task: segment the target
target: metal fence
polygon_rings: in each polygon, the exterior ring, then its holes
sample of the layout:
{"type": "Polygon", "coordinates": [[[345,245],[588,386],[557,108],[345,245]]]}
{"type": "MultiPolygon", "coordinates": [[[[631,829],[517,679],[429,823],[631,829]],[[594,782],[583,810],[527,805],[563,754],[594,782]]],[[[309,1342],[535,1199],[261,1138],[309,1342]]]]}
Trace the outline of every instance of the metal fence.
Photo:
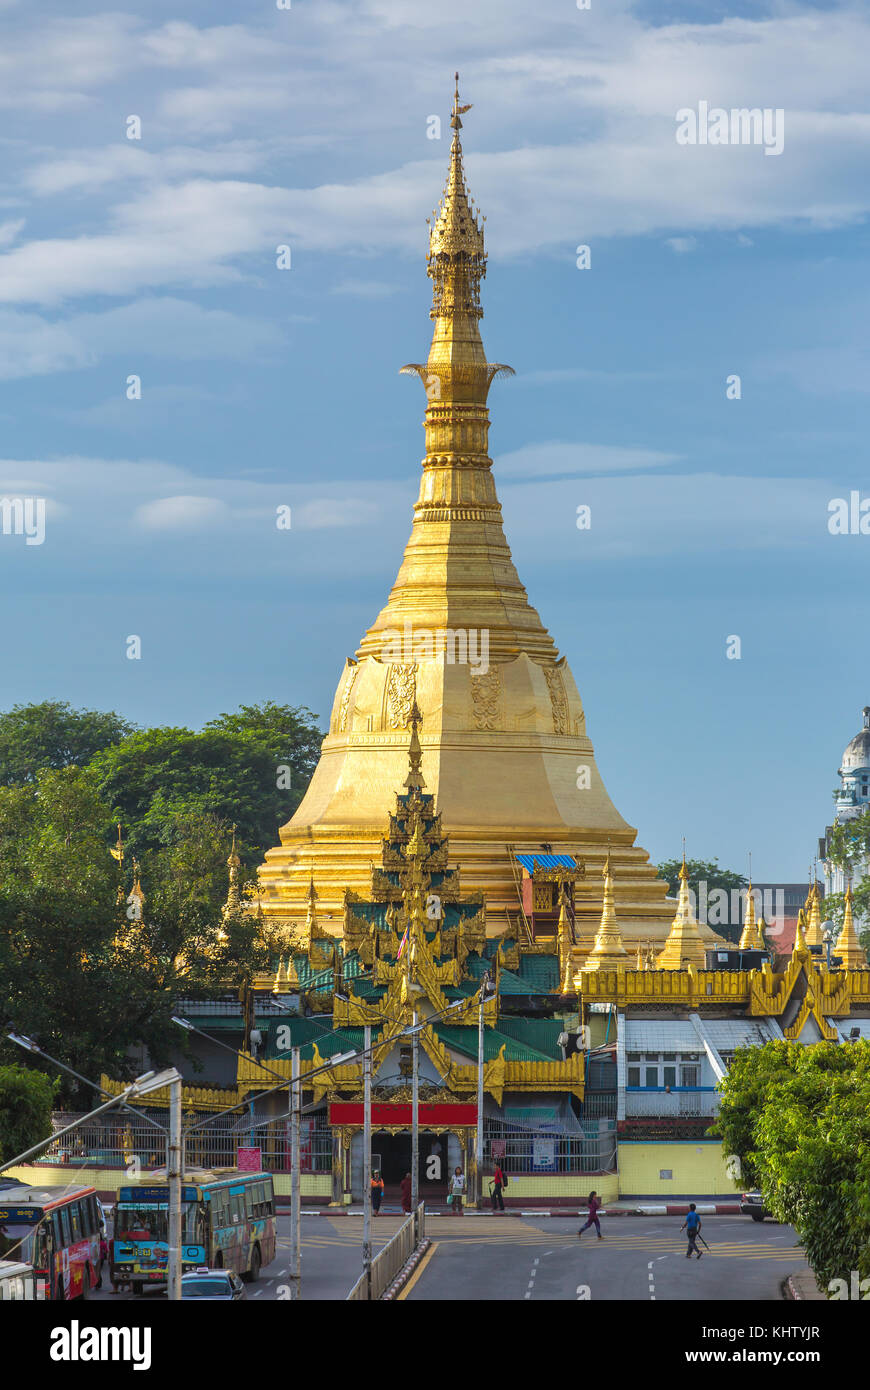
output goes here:
{"type": "Polygon", "coordinates": [[[349,1293],[346,1301],[365,1301],[381,1299],[386,1291],[425,1237],[425,1206],[421,1203],[402,1224],[396,1233],[372,1260],[370,1273],[365,1271],[349,1293]]]}
{"type": "Polygon", "coordinates": [[[626,1107],[626,1118],[648,1117],[652,1118],[707,1117],[712,1118],[718,1113],[720,1098],[718,1092],[712,1088],[677,1088],[668,1093],[661,1088],[636,1090],[626,1087],[625,1097],[626,1107]]]}
{"type": "Polygon", "coordinates": [[[578,1132],[522,1131],[514,1127],[508,1128],[504,1121],[485,1121],[484,1150],[486,1159],[491,1163],[497,1159],[506,1175],[591,1173],[614,1170],[616,1166],[616,1125],[614,1120],[600,1119],[583,1124],[578,1132]]]}
{"type": "MultiPolygon", "coordinates": [[[[35,1161],[46,1166],[121,1168],[132,1176],[167,1165],[167,1111],[147,1112],[152,1124],[137,1118],[125,1121],[123,1115],[101,1116],[86,1122],[75,1132],[51,1143],[35,1161]]],[[[263,1169],[273,1172],[290,1171],[291,1140],[288,1116],[266,1121],[226,1115],[192,1130],[188,1127],[208,1118],[205,1114],[185,1117],[184,1161],[187,1168],[235,1168],[239,1146],[253,1146],[261,1148],[263,1169]]],[[[332,1132],[323,1114],[302,1117],[300,1148],[302,1172],[321,1173],[332,1171],[332,1132]]],[[[66,1112],[53,1114],[54,1129],[59,1130],[82,1116],[66,1112]]]]}
{"type": "Polygon", "coordinates": [[[606,1118],[615,1120],[617,1116],[617,1095],[615,1091],[597,1092],[591,1092],[587,1090],[582,1103],[582,1115],[584,1120],[606,1118]]]}

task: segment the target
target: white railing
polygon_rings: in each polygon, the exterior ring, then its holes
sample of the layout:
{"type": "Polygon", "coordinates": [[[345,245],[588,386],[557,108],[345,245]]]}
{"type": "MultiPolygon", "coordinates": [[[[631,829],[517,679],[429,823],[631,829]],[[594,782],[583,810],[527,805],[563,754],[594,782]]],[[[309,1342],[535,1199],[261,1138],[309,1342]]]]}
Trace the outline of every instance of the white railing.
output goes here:
{"type": "Polygon", "coordinates": [[[693,1117],[712,1118],[719,1112],[719,1094],[712,1088],[677,1088],[669,1092],[660,1089],[638,1090],[626,1088],[625,1097],[625,1108],[626,1118],[644,1117],[667,1118],[693,1117]]]}
{"type": "Polygon", "coordinates": [[[346,1301],[367,1301],[380,1299],[425,1237],[425,1206],[421,1203],[416,1209],[402,1224],[396,1233],[372,1260],[370,1271],[365,1271],[349,1293],[346,1301]]]}

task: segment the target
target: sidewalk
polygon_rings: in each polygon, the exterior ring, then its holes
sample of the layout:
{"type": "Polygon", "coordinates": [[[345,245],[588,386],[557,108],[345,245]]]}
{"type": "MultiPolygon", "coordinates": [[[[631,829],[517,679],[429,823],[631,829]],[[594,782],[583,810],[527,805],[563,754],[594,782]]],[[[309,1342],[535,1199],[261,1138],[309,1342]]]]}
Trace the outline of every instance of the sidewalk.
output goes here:
{"type": "Polygon", "coordinates": [[[802,1271],[789,1276],[786,1282],[787,1298],[798,1301],[827,1301],[825,1295],[819,1290],[814,1276],[811,1271],[802,1271]]]}

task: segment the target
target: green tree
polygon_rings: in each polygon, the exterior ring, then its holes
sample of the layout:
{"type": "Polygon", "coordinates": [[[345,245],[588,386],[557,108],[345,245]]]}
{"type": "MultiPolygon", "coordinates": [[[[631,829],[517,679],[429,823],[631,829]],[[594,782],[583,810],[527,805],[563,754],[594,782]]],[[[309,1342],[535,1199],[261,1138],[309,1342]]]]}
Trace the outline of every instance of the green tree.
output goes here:
{"type": "Polygon", "coordinates": [[[51,1118],[55,1093],[58,1087],[57,1081],[39,1071],[18,1065],[0,1066],[0,1160],[6,1162],[24,1152],[52,1134],[51,1118]]]}
{"type": "Polygon", "coordinates": [[[118,743],[132,731],[133,726],[116,713],[73,709],[67,702],[47,701],[37,704],[14,706],[12,710],[0,713],[0,784],[11,785],[33,782],[41,770],[85,765],[99,750],[118,743]]]}
{"type": "Polygon", "coordinates": [[[97,787],[123,825],[131,852],[140,857],[166,843],[167,825],[176,819],[210,815],[226,825],[237,824],[245,862],[250,868],[261,862],[265,851],[277,843],[279,826],[291,817],[303,796],[317,759],[321,737],[309,711],[271,704],[243,707],[235,715],[222,715],[198,733],[182,728],[151,729],[138,732],[94,757],[91,767],[97,787]]]}
{"type": "MultiPolygon", "coordinates": [[[[145,1045],[155,1063],[163,1064],[184,1039],[171,1021],[174,1002],[181,994],[198,996],[238,985],[266,963],[269,953],[254,917],[241,906],[225,918],[218,902],[226,900],[228,827],[205,812],[188,821],[179,814],[163,826],[163,841],[140,865],[145,904],[131,900],[132,864],[128,855],[122,876],[107,847],[110,809],[97,793],[88,769],[68,768],[40,773],[35,786],[0,788],[0,1016],[95,1082],[103,1072],[117,1078],[132,1075],[131,1050],[145,1045]]],[[[88,1107],[92,1097],[67,1078],[61,1079],[61,1095],[72,1104],[88,1107]]],[[[18,1049],[3,1042],[0,1056],[11,1057],[18,1049]]]]}
{"type": "Polygon", "coordinates": [[[870,1042],[863,1040],[847,1046],[826,1042],[809,1046],[783,1041],[739,1050],[721,1087],[721,1111],[712,1132],[721,1135],[725,1151],[739,1155],[746,1178],[761,1188],[765,1205],[777,1219],[794,1225],[820,1288],[826,1290],[833,1279],[849,1279],[852,1269],[862,1277],[870,1276],[870,1042]]]}

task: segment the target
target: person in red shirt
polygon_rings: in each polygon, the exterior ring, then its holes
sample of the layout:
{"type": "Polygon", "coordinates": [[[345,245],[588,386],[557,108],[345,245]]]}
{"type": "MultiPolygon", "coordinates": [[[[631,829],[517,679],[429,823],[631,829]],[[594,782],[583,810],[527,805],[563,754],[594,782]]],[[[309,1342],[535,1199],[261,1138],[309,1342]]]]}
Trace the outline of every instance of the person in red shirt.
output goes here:
{"type": "Polygon", "coordinates": [[[408,1214],[411,1210],[411,1193],[412,1181],[410,1171],[402,1179],[400,1186],[402,1209],[404,1213],[408,1214]]]}
{"type": "Polygon", "coordinates": [[[586,1224],[578,1230],[578,1238],[582,1237],[582,1233],[594,1224],[595,1226],[598,1238],[602,1238],[599,1219],[598,1212],[602,1204],[594,1190],[589,1194],[588,1205],[588,1218],[586,1224]]]}
{"type": "Polygon", "coordinates": [[[491,1198],[493,1212],[499,1209],[504,1213],[505,1207],[502,1193],[505,1185],[505,1179],[503,1171],[498,1163],[495,1166],[492,1185],[491,1198]]]}

